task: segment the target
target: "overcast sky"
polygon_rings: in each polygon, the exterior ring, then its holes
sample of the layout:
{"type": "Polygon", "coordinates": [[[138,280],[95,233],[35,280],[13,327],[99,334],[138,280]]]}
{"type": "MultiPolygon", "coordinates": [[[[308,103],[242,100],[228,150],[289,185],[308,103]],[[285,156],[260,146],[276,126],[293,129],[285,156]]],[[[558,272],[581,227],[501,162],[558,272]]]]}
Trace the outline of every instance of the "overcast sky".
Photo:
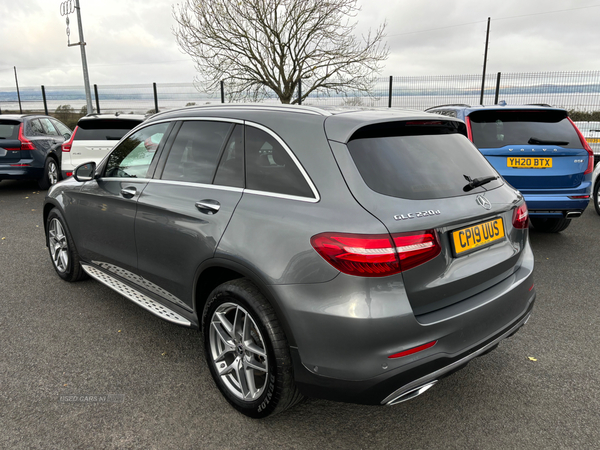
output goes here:
{"type": "MultiPolygon", "coordinates": [[[[469,74],[479,74],[482,70],[487,16],[492,18],[488,59],[488,72],[571,71],[600,70],[600,0],[359,0],[362,10],[357,18],[359,31],[365,31],[387,20],[387,42],[391,52],[381,76],[469,74]]],[[[191,83],[195,73],[193,64],[188,56],[179,51],[173,35],[172,0],[80,0],[91,84],[101,85],[163,83],[191,83]]],[[[79,47],[67,47],[65,18],[59,14],[60,0],[0,0],[0,87],[14,87],[13,65],[17,67],[20,86],[81,86],[83,82],[79,47]]],[[[78,42],[76,15],[71,14],[71,42],[78,42]]]]}

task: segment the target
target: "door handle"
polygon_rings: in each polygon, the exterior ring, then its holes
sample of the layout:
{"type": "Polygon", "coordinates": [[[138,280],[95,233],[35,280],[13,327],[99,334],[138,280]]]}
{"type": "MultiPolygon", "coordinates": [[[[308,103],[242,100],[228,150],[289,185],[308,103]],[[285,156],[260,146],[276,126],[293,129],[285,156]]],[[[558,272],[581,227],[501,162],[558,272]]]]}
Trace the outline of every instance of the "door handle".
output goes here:
{"type": "Polygon", "coordinates": [[[137,191],[135,187],[131,186],[132,187],[126,187],[121,189],[121,195],[126,198],[131,198],[137,194],[137,191]]]}
{"type": "Polygon", "coordinates": [[[215,200],[210,199],[207,199],[196,202],[195,205],[199,211],[210,215],[215,214],[219,211],[221,206],[219,202],[215,200]]]}

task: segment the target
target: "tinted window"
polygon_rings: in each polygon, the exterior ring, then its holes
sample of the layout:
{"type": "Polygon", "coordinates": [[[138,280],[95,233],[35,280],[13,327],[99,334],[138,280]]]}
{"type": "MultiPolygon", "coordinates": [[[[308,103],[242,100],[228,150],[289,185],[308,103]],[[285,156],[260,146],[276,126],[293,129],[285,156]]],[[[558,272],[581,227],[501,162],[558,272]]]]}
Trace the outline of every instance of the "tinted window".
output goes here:
{"type": "MultiPolygon", "coordinates": [[[[417,121],[401,124],[390,124],[366,127],[358,131],[348,145],[350,153],[363,179],[370,189],[382,194],[395,197],[419,200],[450,197],[464,195],[463,187],[467,184],[465,175],[474,178],[498,175],[489,163],[462,133],[462,125],[457,122],[437,122],[438,125],[420,125],[417,121]]],[[[502,181],[496,180],[484,186],[489,189],[501,185],[502,181]]]]}
{"type": "Polygon", "coordinates": [[[0,120],[0,139],[18,139],[18,134],[19,130],[20,122],[9,121],[5,120],[0,120]]]}
{"type": "Polygon", "coordinates": [[[189,121],[183,123],[172,146],[163,172],[162,179],[169,180],[204,183],[208,184],[212,183],[223,145],[233,125],[225,122],[195,121],[189,121]]]}
{"type": "Polygon", "coordinates": [[[33,119],[29,121],[29,129],[27,134],[30,135],[35,136],[44,135],[44,130],[39,120],[37,119],[33,119]]]}
{"type": "Polygon", "coordinates": [[[163,139],[169,123],[162,123],[146,127],[134,133],[116,147],[110,154],[108,158],[105,174],[106,177],[131,177],[144,178],[148,176],[148,170],[156,154],[156,150],[163,139]]]}
{"type": "Polygon", "coordinates": [[[95,119],[93,120],[81,120],[78,124],[78,129],[73,140],[119,140],[130,130],[142,122],[138,120],[118,119],[95,119]]]}
{"type": "Polygon", "coordinates": [[[69,135],[71,134],[71,130],[59,121],[52,119],[50,119],[52,123],[61,136],[69,135]]]}
{"type": "Polygon", "coordinates": [[[510,145],[524,145],[528,144],[553,145],[569,148],[583,148],[580,140],[574,128],[566,117],[566,112],[558,111],[477,111],[469,115],[474,143],[478,148],[498,148],[510,145]]]}
{"type": "Polygon", "coordinates": [[[303,175],[287,152],[273,136],[259,129],[247,126],[245,130],[246,181],[247,189],[297,196],[314,198],[313,194],[303,175]]]}
{"type": "Polygon", "coordinates": [[[244,187],[244,150],[243,143],[244,139],[243,134],[244,129],[242,125],[236,125],[226,145],[215,177],[214,184],[223,186],[244,187]]]}

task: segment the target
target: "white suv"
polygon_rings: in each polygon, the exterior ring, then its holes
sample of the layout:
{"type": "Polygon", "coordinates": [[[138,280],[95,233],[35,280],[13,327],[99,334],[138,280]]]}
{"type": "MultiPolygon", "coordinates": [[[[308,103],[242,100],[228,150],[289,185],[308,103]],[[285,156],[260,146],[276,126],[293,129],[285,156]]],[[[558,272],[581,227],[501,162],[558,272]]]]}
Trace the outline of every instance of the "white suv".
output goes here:
{"type": "Polygon", "coordinates": [[[77,166],[84,163],[93,161],[99,163],[122,137],[130,130],[145,120],[145,116],[141,115],[115,113],[117,114],[94,114],[85,116],[80,119],[70,139],[62,145],[62,153],[61,172],[63,178],[70,177],[77,166]]]}

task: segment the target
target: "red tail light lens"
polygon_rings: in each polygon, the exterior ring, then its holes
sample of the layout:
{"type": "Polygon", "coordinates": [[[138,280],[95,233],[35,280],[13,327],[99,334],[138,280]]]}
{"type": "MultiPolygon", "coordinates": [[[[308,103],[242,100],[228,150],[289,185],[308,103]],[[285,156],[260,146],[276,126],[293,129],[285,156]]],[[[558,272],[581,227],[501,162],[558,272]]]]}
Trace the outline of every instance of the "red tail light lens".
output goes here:
{"type": "Polygon", "coordinates": [[[465,119],[466,126],[467,130],[468,139],[472,142],[473,142],[472,132],[471,125],[470,117],[468,115],[465,119]]]}
{"type": "Polygon", "coordinates": [[[62,152],[70,152],[75,135],[78,129],[78,126],[76,126],[69,140],[63,143],[62,146],[62,152]]]}
{"type": "Polygon", "coordinates": [[[435,230],[427,230],[423,232],[394,234],[392,236],[400,261],[401,270],[405,271],[422,264],[434,258],[439,255],[441,251],[441,247],[435,230]]]}
{"type": "Polygon", "coordinates": [[[527,207],[525,203],[523,203],[517,208],[513,211],[513,218],[512,223],[514,228],[519,229],[524,229],[528,228],[529,224],[529,216],[527,207]]]}
{"type": "Polygon", "coordinates": [[[15,151],[36,150],[36,149],[32,142],[25,137],[23,133],[23,126],[25,126],[21,123],[19,127],[18,138],[18,139],[21,143],[20,147],[16,148],[5,148],[6,150],[15,151]]]}
{"type": "Polygon", "coordinates": [[[588,165],[584,173],[584,175],[592,173],[594,169],[594,153],[589,144],[581,132],[578,128],[569,117],[568,119],[572,125],[575,129],[584,148],[588,153],[588,165]]]}
{"type": "Polygon", "coordinates": [[[390,236],[386,234],[376,235],[365,235],[341,233],[322,233],[311,237],[311,244],[320,255],[335,268],[344,273],[351,275],[367,277],[380,277],[392,275],[417,266],[437,256],[441,250],[435,230],[429,230],[413,233],[403,233],[390,236]]]}

